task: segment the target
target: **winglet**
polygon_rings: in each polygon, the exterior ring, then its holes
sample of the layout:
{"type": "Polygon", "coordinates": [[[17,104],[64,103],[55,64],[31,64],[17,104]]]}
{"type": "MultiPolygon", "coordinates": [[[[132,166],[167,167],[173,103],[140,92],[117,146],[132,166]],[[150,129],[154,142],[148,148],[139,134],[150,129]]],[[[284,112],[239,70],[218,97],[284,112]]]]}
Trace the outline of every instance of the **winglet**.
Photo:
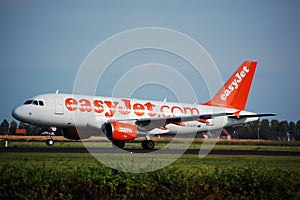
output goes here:
{"type": "Polygon", "coordinates": [[[249,61],[245,61],[237,70],[231,77],[211,100],[202,105],[218,106],[238,109],[239,110],[244,110],[245,108],[248,96],[252,82],[256,68],[257,64],[257,62],[249,61]]]}

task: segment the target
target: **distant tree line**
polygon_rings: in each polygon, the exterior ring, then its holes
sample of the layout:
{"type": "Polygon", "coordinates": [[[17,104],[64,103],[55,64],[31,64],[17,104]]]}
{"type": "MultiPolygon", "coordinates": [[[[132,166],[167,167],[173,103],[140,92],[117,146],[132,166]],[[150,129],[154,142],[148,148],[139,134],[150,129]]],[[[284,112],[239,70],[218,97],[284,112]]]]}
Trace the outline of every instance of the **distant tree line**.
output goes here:
{"type": "Polygon", "coordinates": [[[26,135],[40,135],[43,128],[39,127],[35,125],[28,124],[20,121],[19,126],[16,121],[13,120],[10,124],[6,119],[4,119],[1,124],[0,129],[0,135],[15,135],[17,129],[25,129],[26,131],[26,135]]]}
{"type": "MultiPolygon", "coordinates": [[[[229,131],[233,139],[258,139],[267,140],[288,141],[300,141],[300,119],[296,123],[292,121],[290,122],[285,120],[283,121],[273,120],[269,121],[268,119],[264,119],[260,121],[256,121],[240,125],[236,127],[230,128],[229,127],[229,131]]],[[[26,135],[40,135],[44,128],[29,124],[21,122],[18,124],[14,120],[10,123],[5,119],[1,122],[0,131],[0,135],[15,135],[17,129],[26,129],[26,135]]]]}
{"type": "Polygon", "coordinates": [[[283,121],[279,121],[275,119],[270,121],[268,119],[264,119],[262,120],[256,121],[244,124],[240,126],[235,127],[233,131],[232,132],[232,138],[239,139],[258,139],[267,140],[288,141],[300,141],[300,121],[299,119],[296,123],[292,121],[289,122],[285,120],[283,121]]]}

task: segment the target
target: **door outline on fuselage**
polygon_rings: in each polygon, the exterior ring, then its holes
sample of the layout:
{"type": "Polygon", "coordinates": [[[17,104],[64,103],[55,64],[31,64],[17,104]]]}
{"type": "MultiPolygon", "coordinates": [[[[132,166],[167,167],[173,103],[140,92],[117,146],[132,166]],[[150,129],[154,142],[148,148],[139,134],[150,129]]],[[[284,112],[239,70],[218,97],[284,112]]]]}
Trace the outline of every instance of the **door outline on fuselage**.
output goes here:
{"type": "Polygon", "coordinates": [[[54,96],[55,102],[55,114],[58,115],[63,115],[64,113],[63,101],[63,97],[59,96],[60,95],[56,95],[54,96]]]}

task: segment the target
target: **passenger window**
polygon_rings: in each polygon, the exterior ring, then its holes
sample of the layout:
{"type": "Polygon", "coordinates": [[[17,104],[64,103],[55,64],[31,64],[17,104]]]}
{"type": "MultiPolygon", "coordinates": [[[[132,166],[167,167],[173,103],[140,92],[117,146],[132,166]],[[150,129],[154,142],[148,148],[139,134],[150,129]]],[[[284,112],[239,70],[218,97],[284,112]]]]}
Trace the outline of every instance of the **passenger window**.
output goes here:
{"type": "Polygon", "coordinates": [[[38,105],[38,101],[36,100],[35,100],[31,103],[34,105],[38,105]]]}
{"type": "Polygon", "coordinates": [[[43,101],[39,101],[39,105],[42,106],[44,106],[44,102],[43,101]]]}

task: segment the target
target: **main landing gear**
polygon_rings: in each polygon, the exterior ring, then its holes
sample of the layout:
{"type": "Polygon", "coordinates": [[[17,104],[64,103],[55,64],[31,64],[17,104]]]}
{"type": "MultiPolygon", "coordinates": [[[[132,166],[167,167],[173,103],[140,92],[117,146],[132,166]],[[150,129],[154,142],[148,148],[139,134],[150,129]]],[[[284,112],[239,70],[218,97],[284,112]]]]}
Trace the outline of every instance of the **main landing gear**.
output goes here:
{"type": "Polygon", "coordinates": [[[154,149],[155,145],[154,141],[150,140],[145,140],[143,141],[142,142],[142,148],[146,150],[150,150],[154,149]]]}
{"type": "MultiPolygon", "coordinates": [[[[141,144],[143,149],[146,150],[150,150],[154,149],[155,145],[154,141],[152,140],[143,140],[141,144]]],[[[112,141],[113,146],[118,147],[116,148],[124,149],[125,145],[125,141],[115,140],[112,141]]]]}
{"type": "Polygon", "coordinates": [[[143,149],[148,150],[150,150],[154,149],[155,145],[154,141],[150,139],[152,138],[151,137],[149,133],[147,133],[146,136],[146,140],[142,141],[142,145],[141,143],[143,149]]]}

